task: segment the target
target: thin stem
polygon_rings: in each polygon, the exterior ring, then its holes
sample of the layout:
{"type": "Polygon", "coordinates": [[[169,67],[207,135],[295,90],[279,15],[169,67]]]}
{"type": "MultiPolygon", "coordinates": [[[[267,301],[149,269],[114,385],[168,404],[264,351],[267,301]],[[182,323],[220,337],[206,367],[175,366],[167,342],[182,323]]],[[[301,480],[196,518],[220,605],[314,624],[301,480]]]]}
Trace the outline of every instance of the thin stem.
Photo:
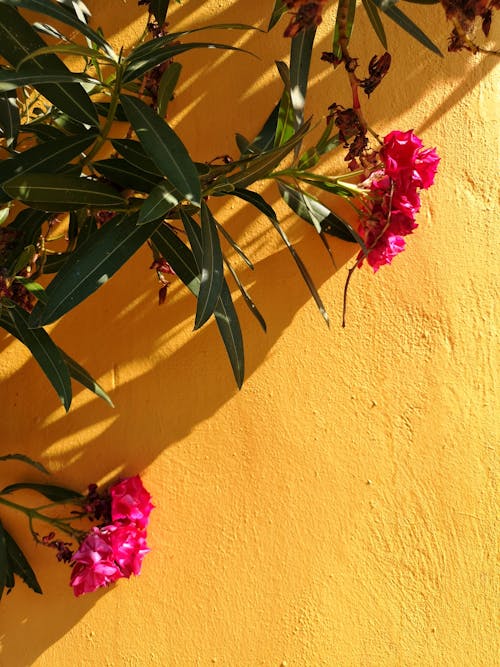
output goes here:
{"type": "Polygon", "coordinates": [[[64,533],[78,540],[85,532],[74,529],[68,525],[63,521],[53,517],[50,517],[39,512],[35,509],[26,507],[17,503],[12,502],[1,496],[0,497],[0,503],[24,514],[28,517],[31,532],[35,534],[32,527],[33,520],[37,520],[49,524],[64,533]]]}
{"type": "Polygon", "coordinates": [[[342,323],[342,327],[345,328],[346,324],[347,299],[348,288],[353,273],[357,267],[357,263],[348,270],[348,275],[345,283],[343,295],[343,302],[342,323]]]}

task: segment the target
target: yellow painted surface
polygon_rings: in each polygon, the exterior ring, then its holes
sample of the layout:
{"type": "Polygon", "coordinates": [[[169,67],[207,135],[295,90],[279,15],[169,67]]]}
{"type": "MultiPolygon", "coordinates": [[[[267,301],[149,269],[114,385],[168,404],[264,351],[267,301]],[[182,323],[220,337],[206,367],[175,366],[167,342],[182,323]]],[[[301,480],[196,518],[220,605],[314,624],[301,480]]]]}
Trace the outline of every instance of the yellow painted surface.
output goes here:
{"type": "MultiPolygon", "coordinates": [[[[71,412],[66,417],[35,364],[15,341],[2,336],[2,450],[24,452],[42,460],[56,475],[57,482],[84,489],[89,482],[142,471],[156,506],[150,529],[151,548],[140,577],[76,600],[68,586],[68,568],[57,564],[53,553],[29,543],[26,527],[2,510],[2,517],[28,552],[46,595],[38,597],[20,584],[0,605],[1,667],[39,666],[306,667],[333,666],[495,667],[499,662],[494,622],[498,589],[495,583],[495,445],[499,435],[493,405],[497,363],[494,313],[497,248],[499,128],[497,60],[460,54],[438,59],[386,25],[395,61],[386,81],[365,106],[370,122],[379,132],[412,127],[443,155],[436,184],[424,197],[419,230],[410,240],[408,250],[375,276],[366,269],[356,275],[351,286],[347,329],[340,329],[342,289],[355,246],[333,243],[339,269],[336,273],[316,236],[279,206],[280,216],[310,270],[333,319],[327,330],[289,257],[263,219],[228,202],[221,215],[255,261],[255,274],[242,273],[269,326],[265,336],[237,299],[246,341],[247,382],[237,393],[214,323],[192,335],[194,299],[175,282],[170,289],[167,305],[159,308],[148,252],[140,252],[115,279],[53,329],[57,341],[99,378],[117,405],[115,411],[79,388],[71,412]]],[[[172,105],[172,121],[199,161],[235,151],[233,131],[252,134],[277,98],[280,88],[272,73],[274,59],[286,57],[286,45],[278,29],[269,36],[210,33],[221,41],[232,39],[256,51],[262,59],[203,52],[185,56],[180,91],[172,105]]],[[[272,2],[188,0],[172,14],[172,28],[235,20],[264,26],[272,2]]],[[[126,42],[139,30],[142,9],[113,0],[91,3],[97,22],[126,42]]],[[[346,80],[317,60],[308,108],[319,120],[332,101],[348,104],[346,80]]],[[[448,29],[439,7],[423,10],[411,7],[409,11],[445,50],[448,29]]],[[[379,48],[364,19],[357,24],[353,50],[365,63],[379,48]]],[[[21,478],[25,470],[15,463],[0,471],[10,482],[21,478]]],[[[324,29],[322,48],[330,46],[324,29]]]]}

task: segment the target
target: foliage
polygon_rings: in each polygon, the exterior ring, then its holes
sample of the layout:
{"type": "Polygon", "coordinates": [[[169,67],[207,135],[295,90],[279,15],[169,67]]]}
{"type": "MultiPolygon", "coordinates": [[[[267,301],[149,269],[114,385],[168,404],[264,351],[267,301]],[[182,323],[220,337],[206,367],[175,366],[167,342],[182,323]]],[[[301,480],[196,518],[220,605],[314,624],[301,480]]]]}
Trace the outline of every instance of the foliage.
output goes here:
{"type": "MultiPolygon", "coordinates": [[[[211,200],[224,195],[242,200],[268,219],[291,254],[326,323],[329,317],[306,267],[289,240],[272,207],[254,189],[258,181],[274,180],[287,206],[312,226],[327,247],[329,234],[359,244],[364,257],[371,252],[362,233],[319,201],[324,190],[347,200],[357,209],[355,201],[369,195],[354,183],[381,164],[377,152],[368,148],[367,127],[359,102],[359,90],[370,94],[383,78],[391,62],[388,54],[371,62],[367,79],[356,77],[357,60],[347,51],[357,8],[354,0],[340,0],[330,53],[322,57],[335,67],[343,63],[353,90],[353,108],[346,110],[333,104],[325,130],[315,144],[303,148],[312,123],[303,110],[316,31],[325,2],[276,1],[270,9],[270,29],[286,16],[290,21],[286,33],[290,35],[290,64],[276,63],[284,92],[252,141],[237,133],[238,159],[196,163],[166,117],[181,71],[183,52],[209,50],[233,51],[238,58],[249,58],[248,52],[223,42],[191,41],[208,28],[243,31],[256,29],[242,24],[224,24],[177,32],[167,31],[168,0],[139,1],[149,9],[146,33],[128,50],[116,53],[99,29],[90,26],[90,14],[81,0],[0,0],[0,149],[0,326],[28,347],[68,411],[72,398],[71,378],[111,403],[106,393],[79,364],[59,348],[44,327],[60,319],[107,282],[145,243],[149,246],[160,283],[160,302],[165,298],[168,274],[175,274],[196,297],[194,328],[199,328],[214,316],[239,388],[244,380],[243,336],[227,278],[233,278],[247,306],[265,330],[265,322],[223,250],[222,239],[252,267],[251,262],[213,214],[211,200]],[[325,177],[313,171],[323,156],[343,146],[348,149],[348,173],[325,177]],[[110,139],[110,131],[116,121],[126,121],[129,128],[122,139],[110,139]],[[29,9],[46,15],[48,23],[30,23],[29,9]],[[70,71],[63,57],[76,55],[83,66],[70,71]],[[53,20],[66,28],[65,34],[51,24],[53,20]]],[[[382,44],[387,46],[379,9],[431,51],[440,54],[436,46],[391,0],[363,0],[362,6],[382,44]]]]}

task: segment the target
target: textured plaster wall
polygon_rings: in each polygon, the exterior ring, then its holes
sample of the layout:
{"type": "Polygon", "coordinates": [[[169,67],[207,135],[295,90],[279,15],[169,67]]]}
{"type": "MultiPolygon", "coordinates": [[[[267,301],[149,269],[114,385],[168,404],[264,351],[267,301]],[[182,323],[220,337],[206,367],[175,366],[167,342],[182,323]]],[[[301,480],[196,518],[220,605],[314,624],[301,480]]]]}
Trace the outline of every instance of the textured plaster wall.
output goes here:
{"type": "MultiPolygon", "coordinates": [[[[26,548],[46,595],[38,596],[19,585],[0,607],[1,666],[210,666],[474,666],[494,667],[499,661],[493,620],[495,609],[494,447],[499,436],[494,414],[496,367],[495,303],[497,184],[499,150],[498,73],[495,59],[455,55],[439,60],[387,25],[394,65],[386,81],[365,107],[378,132],[412,127],[443,155],[437,185],[425,195],[419,231],[410,241],[408,251],[374,277],[366,269],[355,276],[351,288],[347,329],[340,329],[341,292],[354,246],[334,243],[339,271],[335,272],[318,238],[280,207],[280,215],[314,277],[333,319],[330,331],[324,325],[291,260],[261,218],[226,201],[220,213],[256,262],[256,273],[242,272],[269,325],[265,336],[238,300],[246,341],[248,379],[238,394],[213,323],[192,335],[194,300],[176,283],[171,286],[167,305],[158,308],[148,252],[141,253],[107,286],[53,330],[57,341],[92,371],[112,394],[115,411],[79,389],[71,412],[66,417],[33,363],[16,342],[2,336],[2,451],[22,451],[42,460],[56,475],[57,482],[83,489],[89,482],[142,471],[156,503],[150,534],[151,549],[141,576],[107,591],[74,600],[68,586],[68,571],[48,552],[28,542],[26,527],[2,510],[2,518],[26,548]]],[[[217,52],[185,56],[181,88],[171,108],[176,126],[199,161],[234,151],[233,132],[252,135],[279,94],[272,61],[287,54],[279,29],[270,36],[256,34],[244,44],[258,53],[260,60],[217,52]]],[[[234,20],[264,26],[272,3],[187,0],[171,14],[175,28],[234,20]]],[[[136,3],[91,2],[96,21],[119,40],[130,40],[143,24],[136,3]]],[[[348,103],[348,89],[341,73],[328,81],[329,70],[316,59],[308,110],[320,118],[331,101],[348,103]]],[[[409,11],[445,50],[447,29],[440,7],[423,10],[411,7],[409,11]]],[[[365,60],[380,50],[365,21],[357,23],[353,50],[365,60]]],[[[25,471],[14,464],[0,471],[10,482],[25,471]]],[[[214,38],[238,40],[238,34],[211,33],[214,38]]]]}

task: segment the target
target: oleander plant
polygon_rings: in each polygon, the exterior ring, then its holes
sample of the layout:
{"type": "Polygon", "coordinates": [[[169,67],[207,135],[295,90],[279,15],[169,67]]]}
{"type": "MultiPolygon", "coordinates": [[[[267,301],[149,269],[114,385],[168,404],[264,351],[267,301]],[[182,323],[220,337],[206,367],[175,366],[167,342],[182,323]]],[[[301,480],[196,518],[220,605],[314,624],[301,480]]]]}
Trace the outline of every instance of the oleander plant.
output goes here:
{"type": "MultiPolygon", "coordinates": [[[[258,182],[274,181],[285,204],[319,236],[330,256],[329,236],[358,244],[345,284],[343,324],[348,286],[354,272],[366,265],[376,272],[406,248],[406,237],[416,231],[421,192],[433,184],[440,158],[434,148],[426,148],[412,130],[395,129],[382,138],[363,115],[362,100],[380,85],[391,65],[381,12],[412,38],[441,58],[439,49],[393,0],[338,0],[330,51],[318,53],[314,38],[329,0],[278,0],[269,3],[266,30],[243,24],[202,25],[180,32],[167,20],[170,0],[138,0],[144,7],[144,31],[132,46],[115,51],[81,0],[0,0],[0,326],[28,348],[68,411],[72,398],[72,378],[111,404],[109,396],[82,366],[59,347],[44,328],[64,316],[107,282],[143,245],[149,247],[159,284],[159,303],[165,302],[169,280],[180,280],[195,297],[194,329],[215,318],[238,388],[244,381],[243,337],[231,290],[235,288],[265,331],[266,324],[231,261],[234,255],[252,269],[252,261],[212,211],[219,197],[234,197],[268,220],[288,250],[326,323],[330,320],[306,267],[282,227],[274,209],[259,192],[258,182]],[[185,143],[172,127],[168,110],[181,74],[183,53],[219,50],[245,59],[250,53],[225,42],[203,41],[205,29],[225,31],[279,30],[290,46],[290,61],[275,63],[283,94],[262,115],[262,130],[249,139],[234,129],[237,154],[194,162],[185,143]],[[348,76],[353,104],[347,108],[334,102],[325,106],[325,121],[306,117],[305,106],[311,58],[321,58],[334,75],[348,76]],[[364,63],[350,53],[350,37],[359,12],[365,12],[383,50],[364,63]],[[355,212],[355,223],[349,223],[321,201],[324,193],[346,200],[355,212]],[[344,168],[337,174],[322,174],[316,167],[335,150],[343,154],[344,168]],[[117,139],[116,122],[125,130],[117,139]]],[[[71,566],[70,584],[77,596],[139,573],[147,550],[146,529],[152,507],[150,496],[137,475],[100,490],[92,483],[85,492],[34,481],[12,483],[0,490],[0,505],[25,515],[33,540],[54,550],[58,560],[71,566]],[[17,499],[27,491],[42,498],[41,505],[25,505],[17,499]]],[[[441,0],[452,27],[448,50],[497,53],[477,43],[476,31],[485,44],[498,0],[441,0]]],[[[42,590],[25,554],[0,522],[0,596],[14,587],[17,576],[38,594],[42,590]]],[[[4,454],[0,462],[21,462],[49,474],[42,465],[22,454],[4,454]]],[[[439,0],[411,0],[427,6],[439,0]]]]}

